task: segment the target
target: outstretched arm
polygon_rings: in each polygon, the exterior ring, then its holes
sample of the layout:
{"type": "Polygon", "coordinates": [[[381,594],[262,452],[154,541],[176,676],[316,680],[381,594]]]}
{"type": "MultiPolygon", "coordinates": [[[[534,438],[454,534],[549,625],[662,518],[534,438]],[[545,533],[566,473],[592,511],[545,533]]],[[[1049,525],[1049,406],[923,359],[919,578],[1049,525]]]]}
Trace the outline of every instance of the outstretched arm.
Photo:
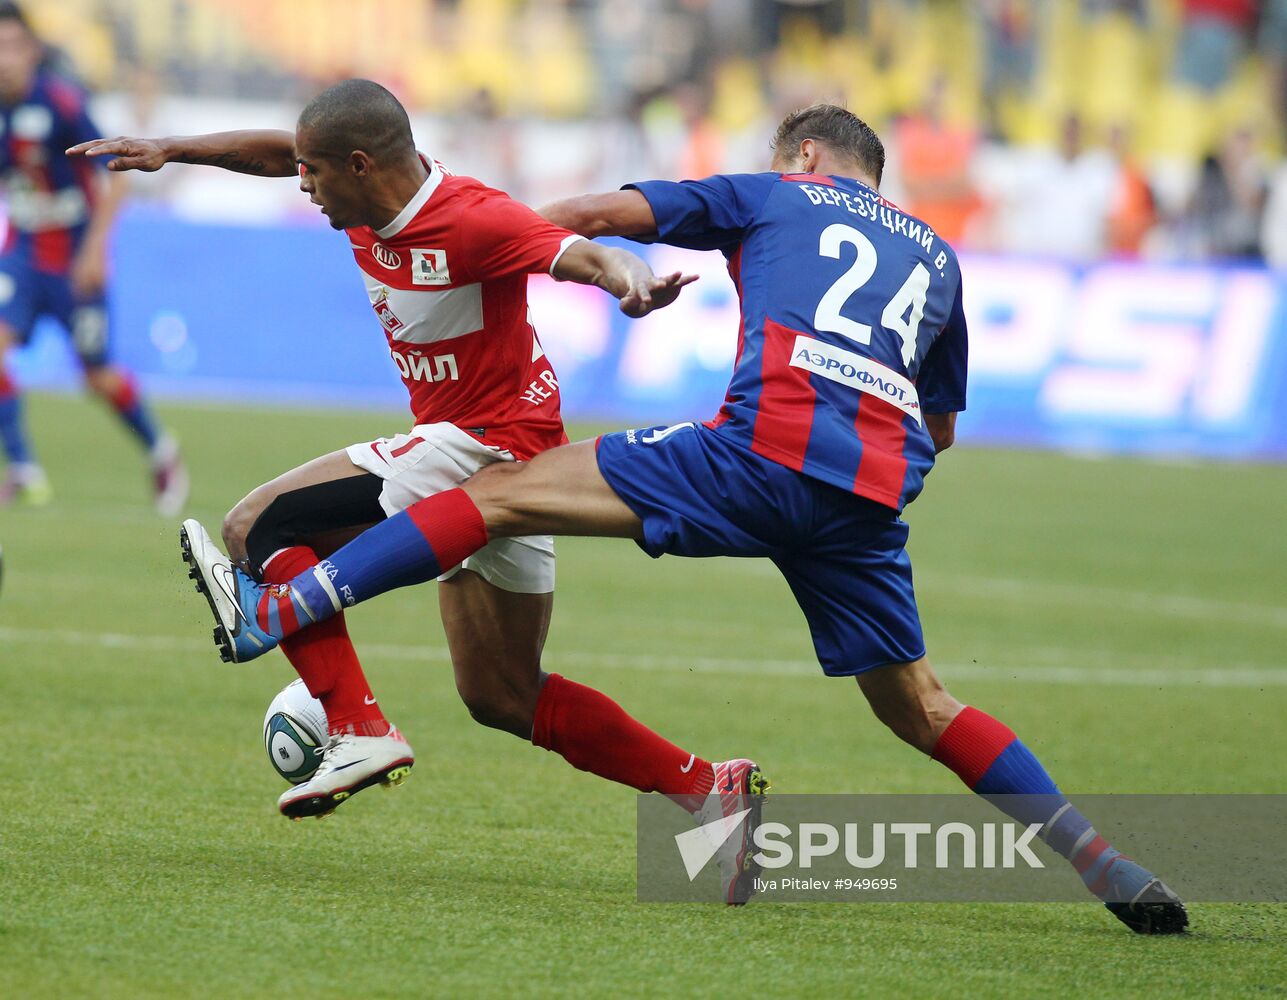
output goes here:
{"type": "Polygon", "coordinates": [[[626,250],[582,240],[569,245],[559,258],[552,272],[556,279],[597,286],[617,298],[622,312],[633,318],[641,318],[653,310],[665,307],[675,300],[684,286],[697,280],[697,276],[677,272],[657,277],[646,262],[636,255],[626,250]]]}
{"type": "Polygon", "coordinates": [[[539,210],[539,214],[554,224],[587,237],[616,236],[649,238],[657,236],[657,225],[653,210],[647,199],[637,190],[632,189],[600,194],[583,195],[555,202],[539,210]]]}
{"type": "Polygon", "coordinates": [[[115,171],[138,170],[148,172],[155,171],[167,163],[183,163],[215,166],[236,172],[260,176],[279,177],[293,176],[297,172],[293,133],[277,130],[242,130],[186,137],[95,139],[70,147],[66,155],[92,157],[111,156],[106,168],[115,171]]]}

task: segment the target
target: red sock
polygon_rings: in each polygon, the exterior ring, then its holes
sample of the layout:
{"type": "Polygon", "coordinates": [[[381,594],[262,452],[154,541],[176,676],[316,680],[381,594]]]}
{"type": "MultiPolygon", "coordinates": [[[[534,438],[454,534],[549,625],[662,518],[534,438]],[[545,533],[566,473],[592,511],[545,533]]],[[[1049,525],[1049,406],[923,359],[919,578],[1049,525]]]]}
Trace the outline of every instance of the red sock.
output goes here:
{"type": "Polygon", "coordinates": [[[674,745],[627,714],[617,703],[600,692],[551,673],[546,679],[536,705],[532,744],[561,754],[574,767],[635,788],[642,792],[658,792],[679,796],[706,795],[713,788],[712,764],[674,745]]]}
{"type": "Polygon", "coordinates": [[[119,412],[124,413],[130,410],[138,403],[139,397],[138,386],[132,375],[128,373],[122,372],[119,384],[109,397],[109,401],[112,407],[119,412]]]}
{"type": "MultiPolygon", "coordinates": [[[[357,735],[382,736],[388,733],[390,726],[375,700],[347,632],[344,615],[338,614],[285,639],[279,645],[313,696],[319,699],[325,709],[331,734],[347,732],[357,735]]],[[[270,583],[284,583],[319,561],[312,549],[305,546],[295,546],[278,551],[268,559],[263,569],[264,581],[270,583]]]]}
{"type": "Polygon", "coordinates": [[[943,764],[957,774],[969,788],[974,789],[984,775],[1002,754],[1017,738],[1015,733],[997,719],[971,706],[965,706],[941,733],[930,757],[943,764]]]}

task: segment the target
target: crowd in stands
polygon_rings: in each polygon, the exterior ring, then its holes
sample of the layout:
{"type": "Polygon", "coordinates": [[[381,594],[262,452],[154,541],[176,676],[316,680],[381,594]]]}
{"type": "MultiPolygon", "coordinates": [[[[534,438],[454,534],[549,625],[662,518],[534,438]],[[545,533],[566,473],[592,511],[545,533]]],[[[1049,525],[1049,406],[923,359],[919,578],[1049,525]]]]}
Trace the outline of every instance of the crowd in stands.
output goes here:
{"type": "Polygon", "coordinates": [[[1282,155],[1287,113],[1287,0],[446,0],[88,0],[43,0],[31,10],[47,37],[63,42],[90,86],[298,102],[332,79],[358,74],[380,79],[416,109],[441,122],[453,142],[487,154],[479,170],[520,197],[538,200],[549,188],[533,164],[552,159],[548,144],[564,142],[577,152],[562,173],[568,182],[598,185],[646,175],[680,177],[765,168],[773,125],[784,111],[822,98],[844,103],[871,122],[888,141],[887,194],[964,248],[1087,260],[1109,256],[1185,260],[1265,258],[1287,268],[1287,174],[1282,155]]]}

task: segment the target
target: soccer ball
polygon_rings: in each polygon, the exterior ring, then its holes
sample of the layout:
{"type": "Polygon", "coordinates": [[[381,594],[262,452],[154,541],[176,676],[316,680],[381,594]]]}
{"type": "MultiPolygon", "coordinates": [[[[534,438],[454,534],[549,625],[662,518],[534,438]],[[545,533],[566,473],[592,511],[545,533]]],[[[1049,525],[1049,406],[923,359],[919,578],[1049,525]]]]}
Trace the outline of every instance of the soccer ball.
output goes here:
{"type": "Polygon", "coordinates": [[[301,679],[295,679],[274,697],[265,716],[263,733],[265,750],[273,767],[280,776],[292,784],[298,784],[309,779],[320,764],[319,750],[327,740],[328,724],[324,709],[320,702],[311,696],[301,679]]]}

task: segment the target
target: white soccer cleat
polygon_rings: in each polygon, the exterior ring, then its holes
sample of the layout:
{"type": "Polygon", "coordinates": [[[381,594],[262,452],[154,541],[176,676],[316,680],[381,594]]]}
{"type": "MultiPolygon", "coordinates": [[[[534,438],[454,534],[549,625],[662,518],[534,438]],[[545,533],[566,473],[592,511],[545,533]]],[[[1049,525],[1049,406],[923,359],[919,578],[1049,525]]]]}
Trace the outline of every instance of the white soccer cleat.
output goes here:
{"type": "Polygon", "coordinates": [[[215,621],[213,637],[224,662],[247,662],[278,646],[279,639],[260,628],[256,620],[258,603],[265,589],[234,564],[215,544],[204,527],[195,518],[183,521],[180,530],[181,554],[198,591],[205,596],[215,621]]]}
{"type": "Polygon", "coordinates": [[[287,818],[298,819],[308,816],[322,817],[334,811],[339,805],[358,792],[375,784],[390,786],[401,784],[409,774],[415,759],[413,750],[392,725],[387,736],[376,737],[341,734],[333,735],[325,746],[318,751],[323,760],[311,778],[282,794],[278,800],[279,809],[287,818]]]}
{"type": "Polygon", "coordinates": [[[47,506],[53,499],[53,490],[46,475],[41,467],[33,463],[10,464],[5,479],[0,484],[0,506],[18,504],[33,507],[47,506]]]}
{"type": "Polygon", "coordinates": [[[724,900],[730,905],[744,905],[754,893],[754,881],[762,869],[754,861],[754,834],[760,824],[764,798],[771,785],[757,764],[746,758],[713,763],[714,787],[693,816],[699,826],[706,826],[747,811],[746,818],[716,851],[714,857],[719,868],[724,900]]]}
{"type": "Polygon", "coordinates": [[[151,455],[156,513],[168,519],[178,516],[185,507],[190,491],[190,479],[174,438],[167,436],[159,440],[151,455]]]}

